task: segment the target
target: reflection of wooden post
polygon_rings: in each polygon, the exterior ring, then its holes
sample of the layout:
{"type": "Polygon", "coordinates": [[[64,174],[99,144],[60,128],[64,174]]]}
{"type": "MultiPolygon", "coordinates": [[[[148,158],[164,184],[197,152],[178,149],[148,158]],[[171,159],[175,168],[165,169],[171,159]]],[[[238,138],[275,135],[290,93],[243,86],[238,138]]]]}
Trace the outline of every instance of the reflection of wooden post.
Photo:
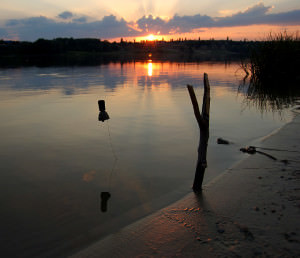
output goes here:
{"type": "Polygon", "coordinates": [[[202,114],[200,114],[199,106],[197,100],[196,96],[194,92],[193,86],[187,84],[187,86],[193,107],[195,116],[199,126],[200,130],[200,140],[198,150],[198,158],[195,176],[193,186],[193,191],[200,191],[202,188],[202,184],[205,171],[207,164],[206,155],[207,157],[207,148],[209,136],[209,121],[210,99],[210,87],[208,79],[208,75],[204,72],[204,93],[202,107],[202,114]]]}
{"type": "Polygon", "coordinates": [[[106,120],[110,119],[110,118],[106,111],[105,110],[105,101],[103,100],[98,100],[99,111],[100,111],[99,113],[98,120],[104,122],[106,120]]]}
{"type": "Polygon", "coordinates": [[[107,204],[108,200],[111,196],[112,195],[108,192],[101,192],[101,210],[102,212],[106,212],[107,210],[107,204]]]}

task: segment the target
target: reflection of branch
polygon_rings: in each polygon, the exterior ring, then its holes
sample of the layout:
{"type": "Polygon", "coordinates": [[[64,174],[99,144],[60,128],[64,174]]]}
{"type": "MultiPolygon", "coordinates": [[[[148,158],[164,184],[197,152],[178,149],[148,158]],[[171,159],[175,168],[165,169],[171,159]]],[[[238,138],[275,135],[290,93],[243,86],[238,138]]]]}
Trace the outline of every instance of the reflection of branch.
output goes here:
{"type": "Polygon", "coordinates": [[[101,192],[101,210],[102,212],[106,212],[107,210],[107,204],[108,200],[111,196],[112,195],[108,192],[101,192]]]}
{"type": "Polygon", "coordinates": [[[104,122],[104,121],[109,119],[109,116],[107,112],[105,111],[101,111],[99,112],[98,121],[100,121],[104,122]]]}

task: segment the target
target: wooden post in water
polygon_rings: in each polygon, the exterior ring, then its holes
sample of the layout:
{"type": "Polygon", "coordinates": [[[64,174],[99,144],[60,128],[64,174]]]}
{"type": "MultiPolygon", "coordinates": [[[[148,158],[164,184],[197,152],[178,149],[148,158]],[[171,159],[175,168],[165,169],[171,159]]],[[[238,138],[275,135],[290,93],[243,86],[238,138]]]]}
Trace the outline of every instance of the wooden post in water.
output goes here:
{"type": "Polygon", "coordinates": [[[210,87],[207,73],[204,73],[204,91],[202,107],[202,114],[200,114],[199,106],[197,100],[194,90],[193,86],[187,84],[187,86],[193,107],[195,116],[199,126],[200,130],[200,140],[198,148],[198,158],[195,175],[193,186],[193,191],[198,191],[202,190],[202,184],[205,171],[207,164],[207,160],[206,158],[207,154],[207,150],[209,135],[209,123],[210,101],[210,87]]]}

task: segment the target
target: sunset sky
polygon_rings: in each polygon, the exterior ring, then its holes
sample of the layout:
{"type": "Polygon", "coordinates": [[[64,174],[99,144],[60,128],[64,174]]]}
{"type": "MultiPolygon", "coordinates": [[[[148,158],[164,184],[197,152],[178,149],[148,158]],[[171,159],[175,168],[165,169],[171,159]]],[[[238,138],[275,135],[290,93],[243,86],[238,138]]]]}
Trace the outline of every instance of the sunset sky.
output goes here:
{"type": "Polygon", "coordinates": [[[300,0],[266,0],[262,1],[252,0],[243,1],[237,0],[170,0],[166,1],[158,0],[112,0],[108,1],[96,0],[0,0],[0,39],[24,40],[33,41],[39,38],[52,39],[58,37],[69,37],[80,38],[87,37],[111,40],[118,40],[122,37],[129,40],[135,39],[140,40],[153,33],[155,39],[163,38],[167,40],[171,38],[186,37],[190,39],[200,38],[205,39],[213,38],[222,40],[228,36],[232,39],[239,40],[246,38],[250,40],[262,40],[268,33],[286,30],[290,32],[300,31],[300,0]]]}

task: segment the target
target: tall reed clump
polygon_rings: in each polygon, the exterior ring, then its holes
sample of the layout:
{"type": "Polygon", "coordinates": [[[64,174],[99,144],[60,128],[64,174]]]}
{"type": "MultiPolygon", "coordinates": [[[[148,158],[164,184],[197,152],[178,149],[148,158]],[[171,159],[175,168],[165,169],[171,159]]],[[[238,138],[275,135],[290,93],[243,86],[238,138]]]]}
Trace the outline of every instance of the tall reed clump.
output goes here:
{"type": "Polygon", "coordinates": [[[292,105],[294,101],[300,97],[300,38],[297,33],[295,34],[288,34],[286,31],[281,33],[275,34],[270,33],[266,40],[257,43],[250,51],[250,57],[248,61],[241,64],[242,68],[246,72],[246,76],[250,76],[250,80],[246,91],[246,95],[249,100],[255,100],[257,105],[258,105],[262,108],[268,106],[274,109],[280,109],[284,107],[292,105]]]}

